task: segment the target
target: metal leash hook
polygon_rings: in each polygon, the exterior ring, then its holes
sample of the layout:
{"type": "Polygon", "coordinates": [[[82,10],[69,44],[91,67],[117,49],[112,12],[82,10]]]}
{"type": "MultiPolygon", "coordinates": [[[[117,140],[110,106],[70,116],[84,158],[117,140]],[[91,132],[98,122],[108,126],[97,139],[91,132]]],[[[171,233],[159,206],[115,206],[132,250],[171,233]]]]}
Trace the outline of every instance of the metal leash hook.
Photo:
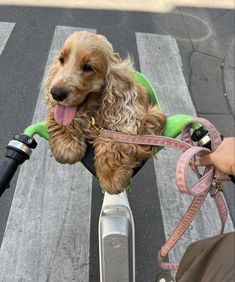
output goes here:
{"type": "Polygon", "coordinates": [[[223,194],[223,182],[219,180],[214,179],[214,180],[209,191],[211,197],[214,197],[218,192],[222,192],[223,194]]]}

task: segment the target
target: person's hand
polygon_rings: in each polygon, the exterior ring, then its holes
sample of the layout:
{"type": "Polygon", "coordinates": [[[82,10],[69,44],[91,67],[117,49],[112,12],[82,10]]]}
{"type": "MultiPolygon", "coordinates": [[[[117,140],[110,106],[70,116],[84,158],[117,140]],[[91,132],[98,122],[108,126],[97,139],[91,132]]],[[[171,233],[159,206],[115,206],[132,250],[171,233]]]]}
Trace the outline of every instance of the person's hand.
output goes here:
{"type": "Polygon", "coordinates": [[[210,165],[214,165],[217,169],[226,174],[233,175],[235,175],[235,137],[230,137],[228,138],[224,138],[223,142],[219,145],[217,149],[212,153],[204,156],[195,161],[195,165],[203,166],[210,165]]]}

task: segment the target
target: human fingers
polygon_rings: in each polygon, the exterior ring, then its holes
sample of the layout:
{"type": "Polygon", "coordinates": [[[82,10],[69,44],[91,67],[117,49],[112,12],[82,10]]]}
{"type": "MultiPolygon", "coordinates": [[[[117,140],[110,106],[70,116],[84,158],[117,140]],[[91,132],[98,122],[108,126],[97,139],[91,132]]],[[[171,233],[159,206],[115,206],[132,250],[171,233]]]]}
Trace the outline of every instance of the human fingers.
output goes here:
{"type": "Polygon", "coordinates": [[[211,158],[211,154],[208,154],[206,155],[202,157],[201,157],[195,161],[195,165],[198,166],[199,166],[213,165],[213,159],[211,158]]]}

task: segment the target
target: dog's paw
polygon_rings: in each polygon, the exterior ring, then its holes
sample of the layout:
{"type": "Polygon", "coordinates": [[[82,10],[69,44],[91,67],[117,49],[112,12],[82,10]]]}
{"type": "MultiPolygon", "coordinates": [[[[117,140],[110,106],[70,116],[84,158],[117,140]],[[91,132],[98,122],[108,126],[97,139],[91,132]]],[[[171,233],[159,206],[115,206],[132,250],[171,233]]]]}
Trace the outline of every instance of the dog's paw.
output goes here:
{"type": "Polygon", "coordinates": [[[101,171],[102,172],[97,172],[97,175],[99,179],[100,184],[103,189],[110,194],[118,194],[124,191],[128,186],[133,172],[131,171],[133,170],[124,170],[126,171],[116,169],[115,171],[109,171],[109,173],[105,174],[101,171]]]}
{"type": "Polygon", "coordinates": [[[124,191],[127,188],[128,182],[125,188],[118,183],[113,183],[111,179],[109,180],[103,180],[99,179],[100,184],[103,189],[108,193],[112,195],[113,194],[118,194],[124,191]]]}
{"type": "Polygon", "coordinates": [[[56,161],[62,164],[67,164],[65,163],[72,164],[81,161],[85,154],[86,150],[86,145],[84,144],[80,144],[75,142],[71,143],[72,142],[64,143],[53,142],[53,139],[50,143],[50,147],[53,155],[56,161]]]}

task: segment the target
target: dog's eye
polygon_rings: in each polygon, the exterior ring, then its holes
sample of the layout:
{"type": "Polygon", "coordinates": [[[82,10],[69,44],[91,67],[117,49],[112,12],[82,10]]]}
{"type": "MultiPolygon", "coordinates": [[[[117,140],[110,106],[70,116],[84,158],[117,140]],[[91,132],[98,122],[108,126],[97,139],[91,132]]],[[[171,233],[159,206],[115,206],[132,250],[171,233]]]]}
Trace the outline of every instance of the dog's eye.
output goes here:
{"type": "Polygon", "coordinates": [[[63,66],[64,62],[64,58],[63,57],[59,57],[59,61],[63,66]]]}
{"type": "Polygon", "coordinates": [[[85,64],[83,67],[83,71],[86,72],[91,72],[95,70],[88,64],[85,64]]]}

